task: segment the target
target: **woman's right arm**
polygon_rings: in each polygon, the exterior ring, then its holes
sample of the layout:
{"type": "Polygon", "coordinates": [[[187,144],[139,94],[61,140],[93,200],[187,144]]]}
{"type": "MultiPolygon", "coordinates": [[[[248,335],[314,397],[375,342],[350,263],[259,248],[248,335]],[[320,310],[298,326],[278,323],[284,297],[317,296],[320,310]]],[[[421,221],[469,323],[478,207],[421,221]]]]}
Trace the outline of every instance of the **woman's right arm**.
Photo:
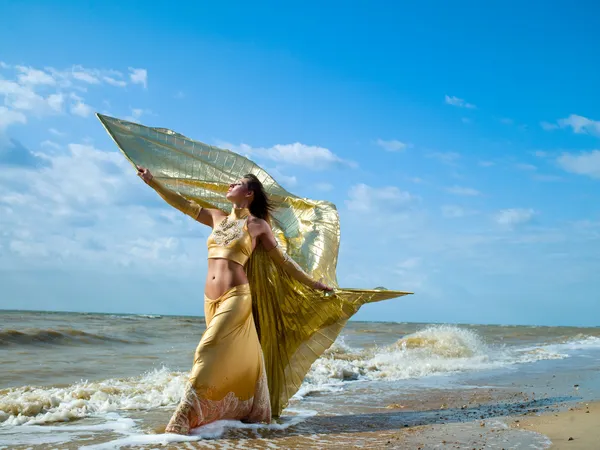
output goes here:
{"type": "Polygon", "coordinates": [[[184,197],[184,196],[167,188],[161,183],[155,179],[149,170],[138,166],[138,175],[164,199],[167,203],[196,220],[208,226],[214,226],[214,215],[223,215],[223,213],[215,209],[204,208],[197,203],[184,197]]]}

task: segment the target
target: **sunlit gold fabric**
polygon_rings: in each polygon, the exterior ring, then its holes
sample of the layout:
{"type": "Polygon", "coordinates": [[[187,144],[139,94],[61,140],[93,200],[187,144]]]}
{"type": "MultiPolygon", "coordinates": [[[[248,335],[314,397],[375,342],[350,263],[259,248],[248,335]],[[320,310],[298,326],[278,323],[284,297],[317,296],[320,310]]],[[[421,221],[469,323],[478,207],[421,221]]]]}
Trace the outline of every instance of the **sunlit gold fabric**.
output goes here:
{"type": "Polygon", "coordinates": [[[272,215],[271,225],[279,245],[310,276],[336,288],[331,295],[305,286],[290,276],[258,245],[245,267],[252,293],[252,309],[264,355],[273,416],[278,416],[299,387],[312,364],[334,341],[348,320],[363,304],[403,296],[409,292],[384,290],[338,289],[336,270],[340,237],[339,218],[335,206],[330,202],[300,198],[286,191],[264,170],[248,159],[233,152],[195,141],[167,129],[151,128],[98,114],[105,128],[128,159],[133,163],[149,168],[164,185],[203,206],[228,211],[232,207],[225,197],[229,184],[238,180],[248,173],[255,174],[264,186],[275,208],[272,215]]]}
{"type": "Polygon", "coordinates": [[[315,281],[282,249],[280,245],[276,245],[275,247],[267,251],[267,253],[271,259],[289,275],[293,278],[301,283],[309,286],[313,286],[315,281]]]}
{"type": "Polygon", "coordinates": [[[251,292],[249,284],[231,288],[217,299],[211,299],[205,296],[205,318],[207,327],[196,350],[193,365],[183,397],[167,427],[167,431],[185,434],[191,429],[216,420],[229,419],[241,419],[251,422],[269,422],[271,418],[269,395],[262,350],[253,320],[251,292]]]}
{"type": "Polygon", "coordinates": [[[208,258],[221,258],[231,260],[245,266],[252,253],[252,238],[249,233],[247,226],[247,219],[251,212],[246,208],[232,208],[231,213],[214,228],[207,240],[208,254],[208,258]]]}

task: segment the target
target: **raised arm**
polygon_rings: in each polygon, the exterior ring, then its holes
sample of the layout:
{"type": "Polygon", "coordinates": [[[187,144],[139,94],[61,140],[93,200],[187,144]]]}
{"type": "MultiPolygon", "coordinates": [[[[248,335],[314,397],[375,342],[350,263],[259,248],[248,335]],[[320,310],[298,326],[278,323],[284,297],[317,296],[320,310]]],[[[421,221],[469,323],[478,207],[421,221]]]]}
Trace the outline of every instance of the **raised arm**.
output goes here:
{"type": "Polygon", "coordinates": [[[167,188],[161,183],[155,179],[149,170],[138,166],[138,175],[164,199],[167,203],[196,220],[208,226],[212,227],[215,222],[213,218],[217,215],[225,215],[221,211],[214,209],[204,208],[197,203],[184,197],[184,196],[167,188]]]}
{"type": "Polygon", "coordinates": [[[259,236],[260,242],[267,251],[268,255],[279,265],[283,268],[288,275],[300,282],[315,289],[325,290],[330,291],[334,289],[310,277],[278,244],[272,232],[271,228],[266,221],[262,221],[261,232],[259,236]]]}

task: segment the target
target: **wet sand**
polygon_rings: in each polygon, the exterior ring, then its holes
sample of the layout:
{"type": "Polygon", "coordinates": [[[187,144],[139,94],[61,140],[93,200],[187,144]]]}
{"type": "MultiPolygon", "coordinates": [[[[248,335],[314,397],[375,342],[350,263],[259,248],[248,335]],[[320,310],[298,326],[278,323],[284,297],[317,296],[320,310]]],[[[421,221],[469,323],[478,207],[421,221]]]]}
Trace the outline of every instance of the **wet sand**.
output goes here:
{"type": "MultiPolygon", "coordinates": [[[[564,408],[572,398],[560,397],[546,397],[537,399],[530,394],[517,390],[476,388],[471,390],[452,391],[432,390],[427,397],[403,396],[398,402],[361,414],[317,415],[282,430],[268,429],[230,429],[218,438],[194,442],[169,442],[172,437],[165,435],[160,448],[173,449],[181,448],[196,449],[204,448],[225,449],[258,449],[263,448],[308,449],[316,448],[331,449],[358,449],[371,448],[402,449],[410,448],[419,449],[526,448],[547,448],[549,441],[545,436],[516,426],[511,428],[508,424],[523,417],[547,411],[551,414],[559,408],[564,408]]],[[[137,444],[130,446],[124,441],[125,448],[145,448],[137,444]]],[[[157,433],[159,424],[155,421],[156,429],[146,431],[157,433]]]]}
{"type": "Polygon", "coordinates": [[[592,449],[600,447],[600,402],[582,402],[572,406],[567,410],[549,414],[544,414],[537,417],[529,417],[518,422],[512,421],[511,427],[537,432],[548,436],[552,442],[551,449],[561,450],[566,449],[592,449]]]}
{"type": "MultiPolygon", "coordinates": [[[[320,414],[280,428],[230,428],[223,434],[218,430],[213,438],[183,442],[173,435],[160,434],[172,411],[164,409],[142,412],[132,412],[130,417],[138,420],[143,418],[146,425],[143,434],[128,438],[121,438],[117,435],[106,435],[101,439],[88,438],[86,444],[99,449],[118,448],[205,449],[256,449],[269,448],[302,449],[356,449],[375,448],[398,449],[471,449],[476,448],[505,449],[544,449],[549,447],[551,438],[555,448],[591,449],[598,440],[597,420],[600,409],[600,403],[575,403],[573,396],[539,396],[514,389],[475,388],[455,391],[431,389],[426,395],[422,392],[411,395],[399,395],[396,403],[374,407],[359,413],[320,414]]],[[[62,444],[60,448],[81,448],[81,443],[62,444]]],[[[36,448],[56,448],[56,446],[42,446],[36,448]]],[[[13,448],[32,448],[26,445],[13,448]]]]}

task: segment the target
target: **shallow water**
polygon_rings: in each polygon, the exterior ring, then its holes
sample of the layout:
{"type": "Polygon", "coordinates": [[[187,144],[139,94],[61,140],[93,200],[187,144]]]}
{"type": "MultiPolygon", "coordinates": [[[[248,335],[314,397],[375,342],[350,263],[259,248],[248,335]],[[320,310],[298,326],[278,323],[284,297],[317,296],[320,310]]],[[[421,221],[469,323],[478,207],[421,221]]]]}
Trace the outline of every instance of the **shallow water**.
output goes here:
{"type": "MultiPolygon", "coordinates": [[[[537,412],[572,400],[600,398],[600,328],[577,328],[349,322],[336,343],[313,366],[280,422],[265,426],[250,426],[235,422],[221,422],[196,430],[187,445],[217,448],[253,447],[308,448],[316,445],[324,448],[342,443],[349,448],[380,442],[391,448],[419,440],[444,449],[441,436],[449,430],[465,442],[447,448],[468,447],[484,428],[490,445],[496,441],[500,449],[510,441],[513,448],[547,448],[545,437],[505,428],[497,417],[530,411],[537,412]],[[496,421],[487,427],[465,423],[472,419],[496,421]]],[[[196,346],[205,328],[203,318],[192,317],[113,315],[6,311],[0,313],[0,431],[0,443],[11,448],[78,448],[87,445],[97,448],[164,443],[176,440],[183,446],[182,437],[158,434],[179,401],[196,346]]]]}

